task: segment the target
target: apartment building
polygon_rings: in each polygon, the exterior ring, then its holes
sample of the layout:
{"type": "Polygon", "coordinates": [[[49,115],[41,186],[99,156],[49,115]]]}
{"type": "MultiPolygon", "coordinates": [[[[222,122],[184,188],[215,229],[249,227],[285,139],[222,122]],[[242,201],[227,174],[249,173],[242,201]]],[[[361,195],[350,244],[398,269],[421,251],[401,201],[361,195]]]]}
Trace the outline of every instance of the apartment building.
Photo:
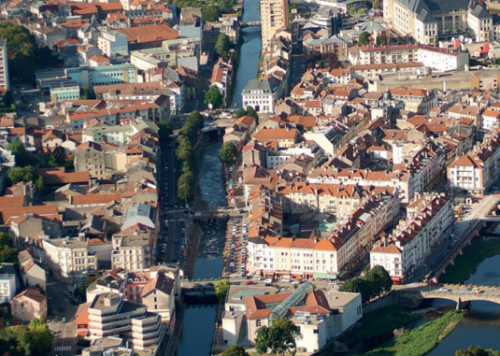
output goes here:
{"type": "Polygon", "coordinates": [[[16,271],[14,265],[11,263],[2,263],[0,266],[0,302],[7,302],[11,300],[16,294],[17,288],[17,284],[16,271]]]}
{"type": "Polygon", "coordinates": [[[137,224],[127,229],[113,235],[112,239],[113,249],[111,255],[112,268],[115,269],[120,267],[130,271],[140,271],[149,268],[153,262],[153,256],[155,233],[148,228],[144,227],[139,224],[137,224]]]}
{"type": "Polygon", "coordinates": [[[393,221],[399,212],[399,200],[397,190],[395,190],[393,195],[387,195],[381,198],[375,197],[358,208],[343,221],[326,239],[285,237],[278,236],[272,237],[249,238],[248,247],[247,270],[255,273],[274,274],[334,279],[359,255],[364,251],[370,251],[375,238],[387,225],[393,221]]]}
{"type": "Polygon", "coordinates": [[[36,288],[31,287],[16,295],[10,302],[11,315],[17,320],[25,323],[29,323],[33,319],[47,318],[47,296],[43,294],[36,288]]]}
{"type": "Polygon", "coordinates": [[[262,0],[260,6],[261,15],[262,46],[264,50],[270,45],[271,41],[275,34],[277,32],[288,27],[288,0],[262,0]]]}
{"type": "Polygon", "coordinates": [[[293,127],[292,129],[286,128],[262,128],[264,129],[259,129],[254,133],[252,135],[252,139],[261,142],[269,142],[271,141],[276,142],[277,148],[287,148],[292,146],[297,143],[299,136],[299,131],[293,127]]]}
{"type": "Polygon", "coordinates": [[[226,98],[231,85],[231,81],[233,69],[233,67],[230,61],[226,62],[221,56],[215,64],[213,68],[211,80],[211,84],[216,86],[223,97],[226,98]]]}
{"type": "Polygon", "coordinates": [[[378,265],[384,267],[388,272],[395,283],[401,284],[424,260],[436,245],[440,244],[448,232],[454,220],[454,215],[451,201],[443,195],[431,194],[417,194],[407,207],[407,221],[402,220],[391,234],[375,243],[370,253],[370,262],[371,268],[378,265]]]}
{"type": "Polygon", "coordinates": [[[409,173],[403,172],[378,172],[366,170],[340,169],[337,167],[320,167],[307,176],[307,183],[318,184],[338,184],[381,187],[390,187],[397,188],[402,203],[408,203],[414,194],[413,179],[409,173]]]}
{"type": "Polygon", "coordinates": [[[274,113],[276,103],[282,94],[282,87],[272,76],[271,78],[260,80],[255,79],[249,80],[247,84],[241,93],[243,106],[245,108],[250,106],[258,112],[265,113],[274,113]]]}
{"type": "Polygon", "coordinates": [[[437,96],[432,90],[424,89],[409,89],[405,87],[401,86],[402,87],[390,89],[391,98],[394,100],[399,100],[403,101],[405,110],[413,112],[417,114],[426,115],[434,108],[438,106],[438,100],[437,96]]]}
{"type": "Polygon", "coordinates": [[[0,39],[0,92],[6,93],[5,92],[9,90],[10,90],[9,75],[8,60],[7,43],[7,39],[0,39]]]}
{"type": "Polygon", "coordinates": [[[117,31],[106,31],[101,33],[97,40],[97,47],[101,50],[103,54],[109,58],[115,58],[117,54],[120,55],[128,55],[128,46],[127,35],[124,34],[117,31]]]}
{"type": "Polygon", "coordinates": [[[87,275],[90,272],[99,270],[97,253],[89,251],[87,242],[81,237],[71,239],[67,238],[44,240],[42,242],[44,253],[44,261],[47,266],[55,277],[69,283],[79,283],[82,281],[86,281],[87,275]]]}
{"type": "Polygon", "coordinates": [[[495,129],[486,134],[482,144],[474,146],[473,150],[467,155],[461,156],[451,163],[447,168],[447,174],[448,182],[453,189],[460,189],[471,193],[480,194],[484,194],[497,179],[500,172],[500,129],[495,129]]]}
{"type": "Polygon", "coordinates": [[[88,332],[85,338],[92,341],[103,338],[117,335],[121,335],[124,341],[132,343],[134,349],[143,350],[156,346],[162,341],[164,330],[161,322],[161,318],[158,314],[146,312],[146,305],[125,301],[123,296],[114,293],[100,294],[93,301],[88,308],[88,332]]]}
{"type": "Polygon", "coordinates": [[[500,117],[500,112],[494,110],[486,109],[481,115],[482,128],[485,130],[490,130],[495,129],[499,127],[500,117]]]}
{"type": "Polygon", "coordinates": [[[91,177],[101,179],[106,178],[105,154],[100,144],[90,141],[86,141],[88,142],[83,143],[77,147],[77,151],[75,155],[74,166],[76,172],[83,172],[88,171],[91,177]]]}
{"type": "Polygon", "coordinates": [[[431,68],[434,70],[443,72],[460,70],[469,64],[469,53],[423,45],[390,45],[388,46],[362,46],[357,50],[353,50],[349,52],[349,61],[354,65],[394,64],[409,63],[420,63],[425,67],[431,68]]]}

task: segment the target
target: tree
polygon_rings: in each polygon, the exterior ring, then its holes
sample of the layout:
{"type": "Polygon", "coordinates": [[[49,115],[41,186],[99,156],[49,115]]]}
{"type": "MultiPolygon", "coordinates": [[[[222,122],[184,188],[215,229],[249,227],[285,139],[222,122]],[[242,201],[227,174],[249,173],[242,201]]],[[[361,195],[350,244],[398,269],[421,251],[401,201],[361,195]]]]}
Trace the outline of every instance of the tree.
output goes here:
{"type": "Polygon", "coordinates": [[[238,152],[238,151],[235,145],[231,142],[226,142],[223,146],[219,152],[219,157],[223,163],[229,163],[233,161],[236,156],[238,152]]]}
{"type": "Polygon", "coordinates": [[[201,5],[202,17],[206,20],[212,22],[217,21],[220,16],[220,14],[219,7],[215,5],[201,5]]]}
{"type": "Polygon", "coordinates": [[[299,330],[288,318],[281,318],[274,321],[270,327],[264,326],[260,327],[257,331],[257,337],[255,347],[258,354],[268,353],[284,355],[288,352],[294,354],[296,350],[296,339],[301,337],[299,330]]]}
{"type": "Polygon", "coordinates": [[[43,176],[40,175],[37,179],[35,183],[35,187],[37,191],[38,191],[40,195],[43,195],[45,191],[45,186],[43,176]]]}
{"type": "Polygon", "coordinates": [[[12,236],[8,233],[0,233],[0,263],[16,263],[18,262],[17,257],[17,249],[13,248],[12,245],[12,236]]]}
{"type": "Polygon", "coordinates": [[[189,123],[195,125],[195,127],[199,130],[203,128],[204,122],[203,118],[197,110],[191,112],[188,116],[186,123],[189,123]]]}
{"type": "Polygon", "coordinates": [[[360,293],[362,298],[363,302],[366,302],[370,300],[372,294],[371,290],[370,283],[365,280],[361,278],[356,277],[351,279],[346,280],[339,289],[340,291],[347,292],[356,293],[360,293]]]}
{"type": "Polygon", "coordinates": [[[173,131],[172,125],[167,121],[162,121],[155,124],[159,127],[159,132],[160,138],[162,142],[166,142],[169,138],[173,131]]]}
{"type": "Polygon", "coordinates": [[[247,115],[252,117],[256,119],[257,120],[259,119],[258,115],[254,108],[250,106],[247,106],[246,111],[247,111],[247,115]]]}
{"type": "Polygon", "coordinates": [[[33,37],[25,27],[8,23],[2,23],[0,26],[0,38],[7,39],[9,61],[8,65],[11,79],[14,81],[25,81],[32,80],[37,66],[35,56],[36,48],[33,37]]]}
{"type": "Polygon", "coordinates": [[[187,172],[189,173],[184,173],[180,176],[178,180],[178,184],[177,195],[179,199],[184,200],[191,200],[194,195],[194,182],[195,184],[194,176],[192,172],[187,172]]]}
{"type": "Polygon", "coordinates": [[[32,164],[33,160],[32,158],[25,149],[25,148],[21,142],[15,141],[16,142],[11,142],[8,146],[8,150],[12,152],[14,154],[16,162],[16,166],[19,167],[24,167],[28,165],[32,164]]]}
{"type": "Polygon", "coordinates": [[[236,110],[235,115],[237,119],[246,115],[247,115],[247,112],[242,108],[240,108],[236,110]]]}
{"type": "Polygon", "coordinates": [[[95,99],[95,95],[93,90],[91,88],[84,86],[82,86],[80,92],[80,99],[82,100],[86,100],[95,99]]]}
{"type": "Polygon", "coordinates": [[[229,39],[227,35],[223,33],[220,33],[218,37],[214,47],[214,51],[217,55],[226,59],[228,58],[228,54],[230,45],[230,43],[229,39]]]}
{"type": "Polygon", "coordinates": [[[367,274],[375,274],[379,276],[378,282],[380,285],[380,289],[381,293],[385,293],[391,291],[393,284],[393,283],[392,279],[387,271],[381,266],[376,265],[378,266],[373,267],[367,274]]]}
{"type": "Polygon", "coordinates": [[[218,281],[214,284],[215,294],[218,299],[224,299],[226,296],[230,284],[229,280],[225,279],[223,279],[218,281]]]}
{"type": "Polygon", "coordinates": [[[382,46],[388,45],[387,44],[387,37],[385,33],[381,33],[377,38],[377,45],[382,46]]]}
{"type": "Polygon", "coordinates": [[[10,184],[13,185],[17,183],[22,181],[27,182],[35,182],[35,181],[38,177],[36,171],[34,167],[29,165],[30,166],[22,167],[16,167],[10,170],[7,175],[10,184]]]}
{"type": "Polygon", "coordinates": [[[371,37],[370,33],[364,31],[360,34],[359,39],[359,43],[362,45],[367,45],[371,44],[371,37]]]}
{"type": "Polygon", "coordinates": [[[74,170],[74,163],[75,155],[74,153],[65,159],[64,166],[68,172],[69,169],[70,170],[74,170]]]}
{"type": "Polygon", "coordinates": [[[223,102],[223,98],[219,90],[216,86],[211,86],[209,90],[207,91],[205,95],[204,102],[205,105],[209,105],[211,104],[213,108],[217,108],[221,106],[223,102]]]}
{"type": "Polygon", "coordinates": [[[222,356],[249,356],[249,355],[242,346],[238,345],[234,345],[226,349],[222,354],[222,356]]]}
{"type": "Polygon", "coordinates": [[[455,356],[500,356],[500,352],[492,349],[485,349],[481,346],[479,346],[473,347],[472,345],[467,348],[468,349],[462,350],[457,350],[455,354],[455,356]]]}
{"type": "Polygon", "coordinates": [[[188,122],[181,128],[180,133],[180,134],[186,136],[192,142],[194,142],[196,138],[198,133],[198,128],[193,124],[188,122]]]}
{"type": "Polygon", "coordinates": [[[218,4],[219,9],[221,13],[230,13],[232,10],[234,5],[234,1],[230,0],[221,0],[218,4]]]}

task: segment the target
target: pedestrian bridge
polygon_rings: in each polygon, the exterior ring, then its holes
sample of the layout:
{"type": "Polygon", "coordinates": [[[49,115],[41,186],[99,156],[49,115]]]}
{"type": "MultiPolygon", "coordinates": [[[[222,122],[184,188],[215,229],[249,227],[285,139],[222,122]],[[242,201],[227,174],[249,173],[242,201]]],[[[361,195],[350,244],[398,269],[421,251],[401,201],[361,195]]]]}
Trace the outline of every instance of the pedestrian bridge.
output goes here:
{"type": "Polygon", "coordinates": [[[467,304],[472,301],[485,301],[500,304],[500,287],[493,286],[467,285],[454,284],[450,285],[446,284],[442,286],[435,286],[403,289],[399,289],[400,295],[414,294],[413,298],[418,300],[427,299],[444,299],[453,301],[457,303],[457,309],[462,309],[467,304]]]}

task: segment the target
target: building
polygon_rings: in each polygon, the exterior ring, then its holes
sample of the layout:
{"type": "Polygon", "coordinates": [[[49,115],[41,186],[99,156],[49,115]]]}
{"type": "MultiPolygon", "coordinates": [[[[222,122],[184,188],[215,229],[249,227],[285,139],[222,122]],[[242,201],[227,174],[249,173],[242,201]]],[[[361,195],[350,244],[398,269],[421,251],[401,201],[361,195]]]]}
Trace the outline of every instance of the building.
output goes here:
{"type": "Polygon", "coordinates": [[[291,129],[287,128],[264,128],[260,129],[252,134],[252,140],[258,141],[262,143],[267,142],[275,142],[277,148],[288,148],[296,144],[298,140],[300,135],[298,130],[294,128],[291,129]]]}
{"type": "Polygon", "coordinates": [[[113,250],[111,254],[112,269],[120,267],[130,271],[138,271],[146,269],[152,265],[153,261],[154,244],[155,234],[149,229],[138,224],[113,235],[112,239],[113,245],[113,250]]]}
{"type": "Polygon", "coordinates": [[[221,94],[225,99],[228,94],[230,89],[232,76],[233,67],[230,61],[225,63],[224,58],[220,57],[213,67],[212,75],[211,80],[211,85],[216,86],[221,94]]]}
{"type": "Polygon", "coordinates": [[[25,323],[29,323],[33,319],[47,318],[47,297],[34,287],[30,287],[17,295],[10,301],[11,315],[18,320],[25,323]]]}
{"type": "Polygon", "coordinates": [[[0,39],[0,92],[6,93],[5,92],[9,90],[10,90],[9,75],[8,61],[7,44],[7,40],[5,39],[0,39]]]}
{"type": "Polygon", "coordinates": [[[264,50],[270,45],[271,41],[275,34],[277,32],[288,27],[288,0],[263,0],[260,5],[261,16],[262,46],[264,50]]]}
{"type": "Polygon", "coordinates": [[[376,243],[370,253],[370,264],[372,268],[378,265],[384,267],[395,283],[402,284],[411,273],[423,263],[425,259],[447,235],[454,221],[454,214],[451,201],[443,195],[425,194],[421,195],[417,194],[407,207],[407,221],[402,220],[387,238],[383,238],[376,243]]]}
{"type": "Polygon", "coordinates": [[[238,43],[240,34],[240,25],[237,14],[223,14],[219,21],[221,24],[220,32],[227,35],[231,43],[236,44],[238,43]]]}
{"type": "Polygon", "coordinates": [[[318,351],[334,338],[339,336],[357,322],[362,316],[362,310],[361,297],[359,293],[350,293],[313,291],[313,285],[309,282],[305,282],[292,293],[285,293],[273,294],[262,288],[239,288],[231,286],[227,299],[226,306],[233,300],[241,299],[244,304],[238,303],[241,311],[225,311],[223,318],[223,335],[230,345],[228,334],[232,327],[238,336],[241,325],[246,322],[247,338],[253,345],[257,335],[257,330],[262,326],[271,326],[276,319],[286,317],[299,328],[302,337],[296,340],[297,351],[312,353],[318,351]]]}
{"type": "Polygon", "coordinates": [[[80,86],[78,85],[67,84],[62,82],[59,87],[50,87],[50,97],[52,103],[58,103],[64,100],[79,100],[80,96],[80,86]]]}
{"type": "Polygon", "coordinates": [[[44,260],[47,267],[55,277],[69,283],[79,283],[86,280],[88,274],[98,270],[98,259],[96,253],[88,251],[88,243],[83,240],[79,237],[74,239],[64,238],[43,240],[42,244],[45,256],[44,260]]]}
{"type": "Polygon", "coordinates": [[[391,99],[394,100],[399,100],[403,101],[405,110],[413,112],[417,114],[426,115],[434,108],[438,106],[438,99],[436,94],[432,90],[422,89],[409,89],[402,86],[402,87],[390,89],[391,99]]]}
{"type": "Polygon", "coordinates": [[[88,171],[91,177],[101,179],[106,177],[106,170],[105,163],[104,152],[100,144],[90,141],[88,141],[83,143],[77,147],[77,151],[75,155],[74,166],[76,172],[81,172],[88,171]]]}
{"type": "Polygon", "coordinates": [[[313,34],[309,34],[304,37],[303,42],[304,53],[306,54],[321,54],[319,55],[335,54],[339,57],[343,57],[347,56],[348,42],[344,39],[338,36],[332,36],[329,38],[322,36],[317,36],[313,34]]]}
{"type": "Polygon", "coordinates": [[[453,161],[447,168],[447,174],[448,182],[452,188],[478,194],[483,194],[495,183],[500,172],[500,130],[496,129],[488,132],[485,136],[482,144],[474,146],[473,150],[467,155],[462,156],[453,161]]]}
{"type": "Polygon", "coordinates": [[[45,270],[38,261],[34,259],[28,251],[29,250],[22,250],[18,255],[19,266],[23,283],[26,286],[34,286],[46,291],[46,275],[45,270]]]}
{"type": "Polygon", "coordinates": [[[88,308],[88,331],[85,338],[92,341],[99,339],[117,335],[121,335],[124,341],[132,343],[134,349],[142,350],[157,346],[161,343],[163,337],[164,331],[161,321],[161,317],[157,314],[147,312],[146,306],[141,304],[125,301],[123,296],[115,293],[105,293],[97,296],[88,308]]]}
{"type": "Polygon", "coordinates": [[[97,47],[101,50],[103,54],[109,58],[115,58],[117,54],[122,55],[128,55],[128,46],[127,35],[117,31],[106,31],[101,33],[97,40],[97,47]]]}
{"type": "Polygon", "coordinates": [[[176,39],[180,36],[179,32],[173,29],[166,24],[161,24],[157,25],[137,27],[122,28],[114,30],[127,36],[128,47],[129,51],[139,50],[148,48],[161,47],[164,41],[176,39]]]}
{"type": "Polygon", "coordinates": [[[278,99],[281,98],[282,92],[282,88],[275,79],[272,77],[268,79],[258,80],[250,79],[241,94],[242,98],[242,106],[245,108],[250,106],[258,112],[265,113],[274,113],[274,109],[278,99]]]}
{"type": "Polygon", "coordinates": [[[492,37],[493,26],[491,16],[486,9],[482,1],[459,0],[452,2],[434,2],[430,0],[416,0],[412,1],[398,0],[391,0],[384,2],[383,7],[384,19],[392,25],[390,26],[400,34],[404,36],[408,35],[414,38],[419,43],[431,45],[437,45],[439,40],[448,40],[454,37],[456,38],[462,35],[473,34],[475,41],[489,41],[492,37]]]}
{"type": "Polygon", "coordinates": [[[362,46],[357,50],[353,50],[349,52],[349,60],[354,65],[396,64],[397,63],[422,63],[423,66],[438,71],[444,72],[462,70],[469,64],[469,54],[465,52],[460,52],[456,50],[433,47],[425,45],[390,45],[388,46],[362,46]]]}
{"type": "Polygon", "coordinates": [[[16,294],[17,288],[17,284],[16,271],[14,265],[10,263],[2,263],[0,266],[0,302],[7,302],[11,300],[16,294]]]}

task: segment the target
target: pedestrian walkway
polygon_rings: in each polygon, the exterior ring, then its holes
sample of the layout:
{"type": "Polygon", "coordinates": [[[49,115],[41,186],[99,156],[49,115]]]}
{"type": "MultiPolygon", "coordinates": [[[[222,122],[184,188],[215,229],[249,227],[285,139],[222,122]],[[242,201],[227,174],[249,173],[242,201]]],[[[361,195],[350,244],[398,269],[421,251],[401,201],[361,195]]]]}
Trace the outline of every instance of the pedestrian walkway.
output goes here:
{"type": "Polygon", "coordinates": [[[54,348],[55,353],[56,352],[63,351],[70,351],[72,347],[73,346],[58,346],[54,348]]]}

